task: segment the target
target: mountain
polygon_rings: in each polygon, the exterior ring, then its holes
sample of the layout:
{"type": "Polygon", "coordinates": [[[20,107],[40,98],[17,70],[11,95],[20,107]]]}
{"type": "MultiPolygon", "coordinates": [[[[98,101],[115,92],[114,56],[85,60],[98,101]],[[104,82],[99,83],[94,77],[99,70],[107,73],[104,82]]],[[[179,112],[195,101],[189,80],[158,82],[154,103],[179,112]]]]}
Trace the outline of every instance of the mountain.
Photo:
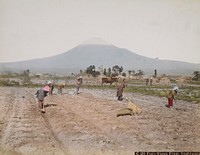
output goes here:
{"type": "Polygon", "coordinates": [[[50,57],[38,59],[29,60],[25,61],[8,63],[0,63],[0,71],[11,70],[20,70],[29,69],[34,72],[42,72],[59,73],[79,72],[81,69],[84,70],[90,65],[94,65],[99,68],[102,65],[107,68],[116,65],[123,66],[124,70],[128,71],[129,70],[133,70],[137,71],[139,69],[143,70],[146,73],[152,73],[153,75],[155,69],[157,69],[158,73],[185,75],[190,75],[196,70],[200,70],[200,64],[196,64],[178,61],[163,60],[155,59],[150,58],[136,54],[128,50],[123,48],[119,48],[106,42],[100,39],[96,38],[91,40],[86,41],[72,49],[68,51],[58,55],[50,57]]]}

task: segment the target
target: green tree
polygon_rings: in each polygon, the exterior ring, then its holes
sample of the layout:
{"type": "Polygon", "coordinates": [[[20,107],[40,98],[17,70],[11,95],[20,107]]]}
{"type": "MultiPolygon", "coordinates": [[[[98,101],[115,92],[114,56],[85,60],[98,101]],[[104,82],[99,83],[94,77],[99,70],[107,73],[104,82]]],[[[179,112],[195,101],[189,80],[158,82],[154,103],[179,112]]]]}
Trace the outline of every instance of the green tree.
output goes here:
{"type": "Polygon", "coordinates": [[[109,66],[107,76],[110,77],[111,75],[111,68],[109,66]]]}
{"type": "Polygon", "coordinates": [[[139,75],[144,75],[144,71],[143,71],[139,69],[138,72],[139,75]]]}
{"type": "Polygon", "coordinates": [[[26,70],[24,70],[23,73],[26,77],[27,74],[29,77],[30,71],[29,69],[26,70]]]}
{"type": "Polygon", "coordinates": [[[155,68],[154,73],[154,77],[157,77],[157,70],[155,68]]]}
{"type": "Polygon", "coordinates": [[[87,66],[86,73],[93,76],[94,77],[98,76],[99,74],[100,76],[100,72],[99,71],[95,71],[95,66],[94,65],[90,65],[88,68],[87,66]]]}
{"type": "Polygon", "coordinates": [[[122,76],[126,77],[126,73],[124,72],[123,71],[122,76]]]}
{"type": "Polygon", "coordinates": [[[93,73],[92,71],[92,76],[95,77],[101,74],[100,73],[99,71],[94,71],[93,73]]]}
{"type": "Polygon", "coordinates": [[[136,72],[135,75],[140,76],[144,75],[144,72],[143,71],[139,69],[137,74],[136,72]]]}
{"type": "Polygon", "coordinates": [[[194,71],[193,73],[194,77],[192,79],[196,81],[200,80],[200,71],[194,71]]]}
{"type": "Polygon", "coordinates": [[[118,70],[120,75],[123,71],[123,67],[122,66],[118,68],[120,69],[118,70]]]}
{"type": "Polygon", "coordinates": [[[107,76],[107,73],[106,68],[104,68],[103,75],[107,76]]]}
{"type": "Polygon", "coordinates": [[[91,73],[95,71],[95,66],[93,65],[89,65],[91,66],[87,67],[86,72],[88,74],[93,74],[91,73]]]}
{"type": "Polygon", "coordinates": [[[117,65],[116,65],[114,67],[113,65],[112,71],[115,73],[113,74],[118,74],[120,69],[121,68],[117,65]]]}
{"type": "Polygon", "coordinates": [[[128,70],[128,73],[130,77],[132,71],[130,70],[128,70]]]}

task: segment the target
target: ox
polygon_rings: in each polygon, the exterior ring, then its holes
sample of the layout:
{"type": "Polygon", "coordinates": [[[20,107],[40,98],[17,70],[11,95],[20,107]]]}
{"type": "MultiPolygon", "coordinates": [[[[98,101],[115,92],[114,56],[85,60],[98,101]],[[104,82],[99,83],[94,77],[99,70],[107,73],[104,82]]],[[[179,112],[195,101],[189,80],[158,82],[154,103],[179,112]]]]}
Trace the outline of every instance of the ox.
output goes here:
{"type": "Polygon", "coordinates": [[[113,78],[107,77],[103,77],[102,80],[102,86],[104,82],[105,83],[110,83],[110,85],[114,82],[118,82],[118,78],[112,77],[113,78]]]}

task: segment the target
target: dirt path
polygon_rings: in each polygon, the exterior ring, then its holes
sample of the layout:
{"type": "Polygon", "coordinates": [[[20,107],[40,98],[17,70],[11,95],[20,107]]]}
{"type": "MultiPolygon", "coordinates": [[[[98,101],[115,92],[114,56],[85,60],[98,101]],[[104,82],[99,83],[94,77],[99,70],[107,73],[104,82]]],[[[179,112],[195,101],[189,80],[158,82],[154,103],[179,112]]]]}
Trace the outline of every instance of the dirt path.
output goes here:
{"type": "Polygon", "coordinates": [[[60,155],[65,153],[62,149],[62,145],[56,140],[48,126],[48,125],[43,118],[41,114],[38,110],[36,106],[35,100],[33,97],[33,90],[19,88],[1,88],[0,91],[1,101],[0,108],[1,136],[0,144],[2,149],[3,147],[2,153],[10,152],[19,154],[19,153],[28,155],[29,154],[52,154],[52,153],[60,155]]]}
{"type": "Polygon", "coordinates": [[[46,114],[41,114],[38,110],[37,105],[33,95],[37,89],[19,88],[0,88],[0,149],[0,154],[6,153],[13,154],[60,154],[75,155],[96,154],[100,155],[107,154],[112,154],[131,155],[136,151],[200,151],[200,112],[199,105],[182,101],[178,101],[173,109],[169,109],[165,107],[166,99],[138,94],[125,94],[124,96],[133,101],[143,109],[140,115],[116,117],[117,111],[127,105],[127,102],[120,102],[116,100],[115,95],[116,92],[112,90],[89,90],[85,89],[78,95],[70,94],[71,90],[64,89],[64,95],[58,95],[48,96],[45,101],[46,105],[46,114]]]}

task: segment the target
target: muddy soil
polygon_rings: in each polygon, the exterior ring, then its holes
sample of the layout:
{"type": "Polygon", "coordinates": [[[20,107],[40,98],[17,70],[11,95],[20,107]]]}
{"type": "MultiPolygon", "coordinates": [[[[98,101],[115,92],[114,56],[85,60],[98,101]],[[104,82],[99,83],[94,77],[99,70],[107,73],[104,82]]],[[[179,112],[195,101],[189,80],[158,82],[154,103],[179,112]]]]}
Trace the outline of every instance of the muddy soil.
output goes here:
{"type": "Polygon", "coordinates": [[[173,108],[169,109],[165,105],[167,102],[166,98],[162,98],[130,93],[124,93],[124,97],[132,101],[142,109],[142,113],[138,115],[126,116],[117,117],[117,111],[122,108],[126,107],[128,102],[125,100],[121,102],[117,100],[115,90],[82,89],[80,94],[76,95],[73,90],[68,89],[64,89],[63,95],[55,95],[46,97],[45,102],[45,109],[46,113],[42,113],[38,110],[38,106],[34,94],[37,89],[23,88],[1,87],[0,90],[0,154],[25,155],[85,155],[131,155],[138,151],[200,151],[200,108],[198,104],[181,101],[177,101],[173,108]]]}

